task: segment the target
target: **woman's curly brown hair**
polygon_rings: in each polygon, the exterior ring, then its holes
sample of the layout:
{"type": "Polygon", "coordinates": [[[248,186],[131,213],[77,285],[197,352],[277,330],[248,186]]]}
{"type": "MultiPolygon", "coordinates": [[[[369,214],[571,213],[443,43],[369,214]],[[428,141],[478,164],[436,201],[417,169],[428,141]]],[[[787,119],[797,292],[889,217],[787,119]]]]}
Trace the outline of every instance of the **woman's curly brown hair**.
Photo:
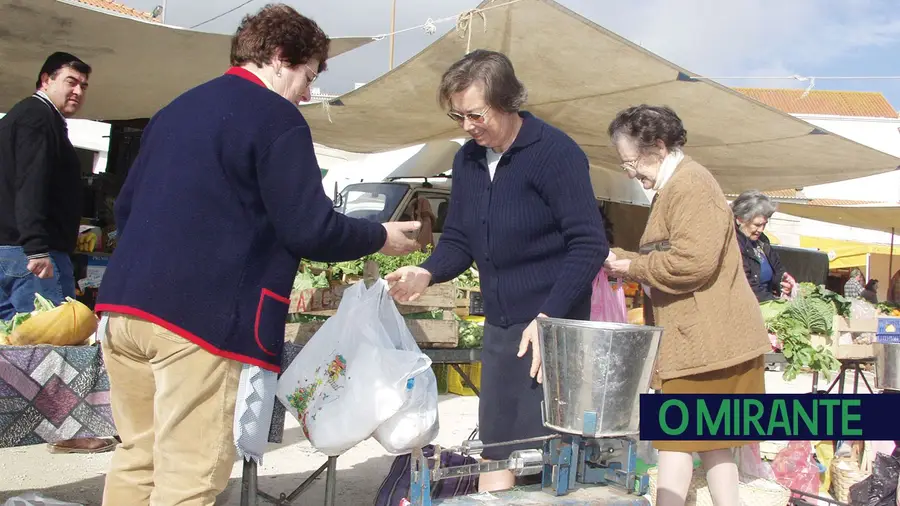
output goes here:
{"type": "Polygon", "coordinates": [[[636,140],[642,149],[655,147],[658,139],[663,142],[667,150],[680,149],[687,143],[687,133],[680,118],[671,108],[664,106],[652,106],[643,104],[638,106],[634,106],[619,112],[608,128],[608,134],[614,141],[616,136],[623,135],[636,140]]]}
{"type": "Polygon", "coordinates": [[[330,42],[321,28],[312,20],[300,14],[291,7],[283,4],[268,4],[255,14],[245,16],[232,39],[230,60],[232,66],[241,66],[251,62],[261,67],[269,64],[279,51],[284,62],[292,68],[305,63],[314,58],[319,60],[318,73],[325,72],[330,42]]]}

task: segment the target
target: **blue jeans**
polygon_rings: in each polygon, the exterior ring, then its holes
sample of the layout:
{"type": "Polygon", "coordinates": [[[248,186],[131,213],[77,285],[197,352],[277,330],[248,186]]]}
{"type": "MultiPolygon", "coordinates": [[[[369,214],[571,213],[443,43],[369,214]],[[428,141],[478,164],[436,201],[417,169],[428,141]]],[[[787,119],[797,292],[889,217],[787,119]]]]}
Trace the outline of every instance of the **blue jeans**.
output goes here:
{"type": "Polygon", "coordinates": [[[53,268],[53,277],[46,279],[40,279],[27,269],[28,260],[22,248],[17,246],[0,246],[0,320],[9,320],[17,313],[30,312],[34,310],[34,301],[36,292],[40,294],[57,305],[62,303],[66,297],[75,297],[75,283],[73,265],[68,254],[56,251],[51,252],[50,256],[53,268]]]}

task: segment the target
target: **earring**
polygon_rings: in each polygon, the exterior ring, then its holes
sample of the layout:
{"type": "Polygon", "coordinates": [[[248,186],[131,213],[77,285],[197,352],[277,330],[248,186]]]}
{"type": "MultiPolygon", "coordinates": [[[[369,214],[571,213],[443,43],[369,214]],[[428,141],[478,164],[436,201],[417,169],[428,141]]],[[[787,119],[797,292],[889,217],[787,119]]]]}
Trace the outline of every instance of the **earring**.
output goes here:
{"type": "Polygon", "coordinates": [[[276,77],[281,77],[282,75],[282,71],[280,67],[276,72],[276,77]]]}

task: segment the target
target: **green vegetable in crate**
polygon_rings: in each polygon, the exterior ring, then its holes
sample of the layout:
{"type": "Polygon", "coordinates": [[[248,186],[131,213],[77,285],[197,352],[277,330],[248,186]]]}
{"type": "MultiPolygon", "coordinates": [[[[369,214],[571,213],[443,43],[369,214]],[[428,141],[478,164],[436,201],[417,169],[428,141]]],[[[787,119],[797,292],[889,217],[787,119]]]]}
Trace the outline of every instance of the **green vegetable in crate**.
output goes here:
{"type": "Polygon", "coordinates": [[[782,351],[788,364],[783,377],[790,382],[806,367],[823,374],[827,380],[831,373],[839,368],[840,364],[831,352],[823,346],[812,347],[811,338],[812,334],[828,335],[832,333],[833,320],[836,315],[845,316],[849,314],[850,304],[845,298],[820,286],[807,283],[802,283],[797,298],[791,301],[780,300],[763,303],[760,307],[769,330],[777,336],[782,345],[782,351]]]}
{"type": "Polygon", "coordinates": [[[459,331],[458,348],[468,349],[477,348],[482,348],[483,344],[483,338],[484,330],[482,326],[476,323],[460,319],[459,324],[459,331]]]}

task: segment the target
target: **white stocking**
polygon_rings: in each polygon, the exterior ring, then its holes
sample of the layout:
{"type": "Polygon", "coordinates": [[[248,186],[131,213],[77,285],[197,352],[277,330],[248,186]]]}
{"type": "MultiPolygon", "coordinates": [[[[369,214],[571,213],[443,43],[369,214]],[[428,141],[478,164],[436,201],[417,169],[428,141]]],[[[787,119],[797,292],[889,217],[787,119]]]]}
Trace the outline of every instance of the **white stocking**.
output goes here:
{"type": "Polygon", "coordinates": [[[739,472],[731,448],[699,453],[707,473],[707,481],[712,500],[715,506],[740,506],[739,489],[739,472]]]}
{"type": "Polygon", "coordinates": [[[668,451],[659,451],[658,460],[658,477],[656,497],[656,506],[684,506],[693,473],[693,458],[691,453],[668,451]]]}

